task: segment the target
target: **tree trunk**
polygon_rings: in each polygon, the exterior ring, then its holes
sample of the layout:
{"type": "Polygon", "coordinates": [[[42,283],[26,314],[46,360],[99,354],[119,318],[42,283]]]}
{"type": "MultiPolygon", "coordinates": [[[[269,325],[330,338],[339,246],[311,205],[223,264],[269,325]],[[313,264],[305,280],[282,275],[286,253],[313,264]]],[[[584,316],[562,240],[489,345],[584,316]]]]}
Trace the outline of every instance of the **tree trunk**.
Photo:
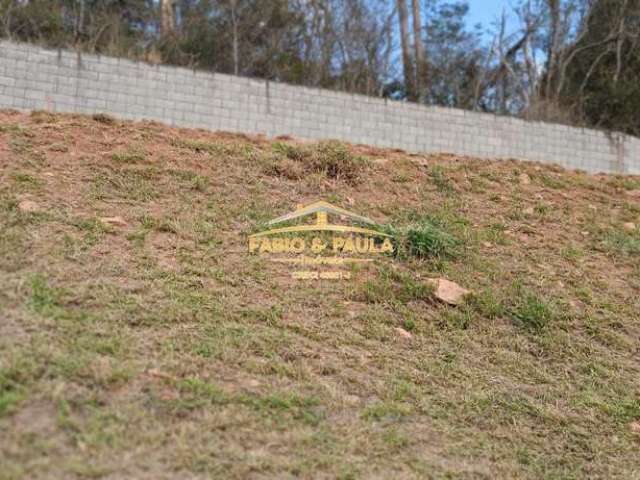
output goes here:
{"type": "Polygon", "coordinates": [[[408,12],[406,0],[397,0],[397,4],[398,10],[402,52],[404,76],[406,92],[409,100],[416,100],[415,79],[412,58],[410,48],[408,21],[408,12]]]}
{"type": "Polygon", "coordinates": [[[548,43],[546,81],[545,96],[547,101],[552,101],[552,91],[557,80],[559,57],[561,25],[560,0],[547,0],[548,4],[550,19],[550,23],[548,43]]]}
{"type": "Polygon", "coordinates": [[[415,48],[416,66],[416,93],[419,101],[423,102],[426,95],[426,91],[428,83],[427,73],[427,64],[425,50],[421,32],[421,27],[420,0],[412,0],[413,20],[413,28],[415,48]]]}
{"type": "Polygon", "coordinates": [[[238,76],[239,72],[239,40],[238,29],[237,6],[237,0],[231,0],[230,4],[231,8],[232,32],[232,43],[233,61],[234,75],[238,76]]]}
{"type": "Polygon", "coordinates": [[[161,0],[160,7],[161,5],[161,35],[165,37],[173,33],[175,29],[174,1],[175,0],[161,0]]]}

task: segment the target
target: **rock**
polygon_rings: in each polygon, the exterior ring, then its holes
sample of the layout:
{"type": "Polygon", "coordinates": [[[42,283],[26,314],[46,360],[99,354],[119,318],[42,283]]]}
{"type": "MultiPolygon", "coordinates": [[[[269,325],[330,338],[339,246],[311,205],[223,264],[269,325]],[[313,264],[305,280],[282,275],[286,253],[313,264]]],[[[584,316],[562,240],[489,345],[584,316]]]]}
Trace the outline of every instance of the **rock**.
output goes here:
{"type": "Polygon", "coordinates": [[[412,339],[412,334],[404,329],[400,327],[395,327],[395,330],[401,338],[408,339],[408,340],[412,339]]]}
{"type": "Polygon", "coordinates": [[[428,282],[435,286],[434,295],[438,300],[451,305],[458,305],[462,303],[465,296],[471,292],[456,283],[442,278],[438,279],[429,279],[428,282]]]}
{"type": "Polygon", "coordinates": [[[482,246],[486,248],[492,248],[493,246],[493,244],[489,242],[485,242],[487,241],[483,242],[482,241],[482,246]]]}
{"type": "Polygon", "coordinates": [[[256,388],[260,386],[261,385],[260,381],[259,381],[255,379],[250,379],[246,381],[246,383],[247,387],[252,388],[256,388]]]}
{"type": "Polygon", "coordinates": [[[633,421],[635,422],[631,422],[629,426],[632,433],[639,435],[640,435],[640,421],[633,421]]]}
{"type": "Polygon", "coordinates": [[[523,173],[518,176],[519,183],[523,185],[527,185],[531,184],[531,179],[529,175],[525,173],[523,173]]]}
{"type": "Polygon", "coordinates": [[[635,224],[631,222],[627,222],[623,224],[623,228],[628,231],[633,231],[637,228],[635,224]]]}
{"type": "Polygon", "coordinates": [[[524,214],[529,215],[534,215],[534,211],[535,212],[533,207],[528,207],[523,210],[524,214]]]}
{"type": "Polygon", "coordinates": [[[593,211],[597,211],[597,207],[594,205],[590,204],[589,203],[588,208],[593,211]]]}
{"type": "Polygon", "coordinates": [[[35,202],[30,200],[23,200],[18,204],[18,208],[21,212],[26,213],[36,213],[41,211],[41,207],[35,202]]]}
{"type": "Polygon", "coordinates": [[[100,220],[103,224],[111,226],[117,226],[124,227],[128,225],[126,221],[121,217],[117,216],[113,217],[101,217],[100,220]]]}

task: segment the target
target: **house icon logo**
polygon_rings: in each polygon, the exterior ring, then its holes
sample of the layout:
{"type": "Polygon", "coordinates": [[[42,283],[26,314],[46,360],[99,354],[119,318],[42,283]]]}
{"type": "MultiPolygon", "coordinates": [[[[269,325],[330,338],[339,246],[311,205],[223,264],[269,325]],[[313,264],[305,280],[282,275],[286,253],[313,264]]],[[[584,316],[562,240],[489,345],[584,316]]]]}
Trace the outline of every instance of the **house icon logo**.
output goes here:
{"type": "MultiPolygon", "coordinates": [[[[319,267],[324,265],[343,266],[350,264],[372,262],[376,256],[395,252],[392,237],[376,228],[378,224],[367,217],[353,213],[324,201],[319,201],[306,206],[301,206],[294,211],[273,219],[267,223],[267,227],[274,227],[249,236],[248,249],[252,254],[270,255],[273,261],[308,267],[319,267]],[[348,224],[334,223],[331,218],[349,222],[348,224]],[[299,223],[309,217],[313,219],[312,223],[299,223]]],[[[325,279],[350,278],[350,271],[334,272],[314,271],[292,272],[292,277],[300,279],[325,279]]]]}

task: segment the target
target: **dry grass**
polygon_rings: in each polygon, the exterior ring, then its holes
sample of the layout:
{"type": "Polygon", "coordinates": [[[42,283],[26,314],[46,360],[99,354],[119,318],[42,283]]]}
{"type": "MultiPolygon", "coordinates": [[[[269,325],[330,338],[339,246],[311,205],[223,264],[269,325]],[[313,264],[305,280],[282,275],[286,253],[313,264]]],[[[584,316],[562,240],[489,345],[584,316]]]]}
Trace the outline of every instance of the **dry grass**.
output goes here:
{"type": "Polygon", "coordinates": [[[625,222],[640,224],[640,203],[629,193],[640,188],[638,177],[592,176],[528,163],[481,161],[450,156],[409,156],[400,152],[328,143],[299,145],[291,141],[271,143],[262,138],[174,129],[154,123],[132,123],[78,116],[0,112],[0,478],[532,478],[640,478],[640,436],[634,426],[640,421],[640,232],[624,229],[625,222]],[[270,218],[320,198],[379,220],[400,236],[402,252],[345,282],[292,283],[280,266],[244,253],[246,233],[270,218]],[[475,291],[466,304],[456,309],[437,304],[423,279],[440,274],[475,291]],[[25,199],[38,203],[40,212],[22,213],[17,206],[25,199]],[[98,218],[122,216],[127,226],[105,226],[98,218]],[[396,326],[412,332],[412,340],[399,337],[396,326]],[[523,172],[531,177],[529,185],[518,181],[523,172]]]}

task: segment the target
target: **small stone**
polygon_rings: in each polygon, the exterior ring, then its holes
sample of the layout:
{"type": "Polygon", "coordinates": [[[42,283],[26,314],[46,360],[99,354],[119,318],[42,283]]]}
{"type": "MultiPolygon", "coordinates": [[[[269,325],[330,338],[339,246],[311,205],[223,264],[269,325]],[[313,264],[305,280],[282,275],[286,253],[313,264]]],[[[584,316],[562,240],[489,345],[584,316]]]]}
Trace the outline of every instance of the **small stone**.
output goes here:
{"type": "Polygon", "coordinates": [[[260,386],[261,385],[260,381],[259,381],[255,379],[248,379],[246,383],[247,387],[254,388],[256,388],[260,386]]]}
{"type": "Polygon", "coordinates": [[[158,378],[169,380],[174,378],[169,374],[161,371],[157,369],[154,368],[147,371],[148,374],[153,377],[158,378]]]}
{"type": "Polygon", "coordinates": [[[597,210],[597,207],[595,205],[589,204],[588,207],[590,210],[595,211],[597,210]]]}
{"type": "Polygon", "coordinates": [[[582,231],[581,234],[586,237],[587,236],[589,236],[589,232],[587,231],[582,231]]]}
{"type": "Polygon", "coordinates": [[[627,222],[623,224],[623,228],[628,231],[633,231],[637,228],[635,224],[631,222],[627,222]]]}
{"type": "Polygon", "coordinates": [[[438,300],[451,305],[457,305],[461,304],[465,296],[471,292],[456,283],[442,278],[437,279],[429,279],[427,282],[435,286],[434,295],[438,300]]]}
{"type": "Polygon", "coordinates": [[[35,202],[30,200],[23,200],[18,204],[18,208],[21,212],[26,213],[36,213],[41,211],[41,209],[39,205],[35,202]]]}
{"type": "Polygon", "coordinates": [[[529,207],[525,208],[523,212],[524,212],[525,215],[534,215],[534,208],[532,207],[529,207]]]}
{"type": "Polygon", "coordinates": [[[633,421],[635,422],[631,422],[629,426],[632,433],[639,435],[640,435],[640,421],[633,421]]]}
{"type": "Polygon", "coordinates": [[[489,242],[483,242],[482,245],[483,247],[488,248],[492,248],[493,246],[493,244],[489,242]]]}
{"type": "Polygon", "coordinates": [[[412,339],[412,334],[404,329],[400,327],[395,327],[395,329],[399,336],[403,338],[408,340],[412,339]]]}
{"type": "Polygon", "coordinates": [[[179,397],[178,393],[173,390],[167,388],[162,390],[159,396],[162,401],[174,401],[178,399],[179,397]]]}
{"type": "Polygon", "coordinates": [[[117,216],[113,217],[101,217],[100,220],[103,224],[113,226],[118,226],[123,227],[127,226],[127,222],[121,217],[117,216]]]}
{"type": "Polygon", "coordinates": [[[355,406],[359,404],[361,400],[359,396],[355,395],[351,395],[349,394],[344,396],[344,400],[346,404],[353,406],[355,406]]]}
{"type": "Polygon", "coordinates": [[[528,185],[531,183],[531,179],[529,175],[525,173],[521,173],[518,178],[521,185],[528,185]]]}

